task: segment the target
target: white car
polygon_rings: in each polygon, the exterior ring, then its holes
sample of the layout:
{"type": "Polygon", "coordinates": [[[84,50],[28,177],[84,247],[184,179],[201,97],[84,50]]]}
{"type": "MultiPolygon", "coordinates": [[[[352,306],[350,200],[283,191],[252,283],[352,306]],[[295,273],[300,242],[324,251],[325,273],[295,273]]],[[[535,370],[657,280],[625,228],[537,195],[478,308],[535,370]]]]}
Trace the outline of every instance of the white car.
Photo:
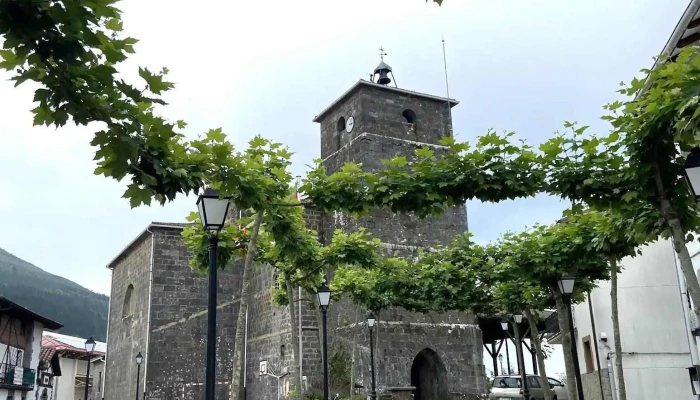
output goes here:
{"type": "MultiPolygon", "coordinates": [[[[521,377],[518,375],[510,375],[508,376],[498,376],[494,378],[492,385],[490,396],[490,400],[503,400],[522,399],[521,384],[521,377]]],[[[544,400],[544,392],[540,377],[535,375],[527,375],[528,390],[530,395],[530,400],[544,400]]],[[[568,400],[568,395],[565,387],[562,382],[552,378],[548,378],[548,383],[554,392],[554,400],[568,400]]]]}

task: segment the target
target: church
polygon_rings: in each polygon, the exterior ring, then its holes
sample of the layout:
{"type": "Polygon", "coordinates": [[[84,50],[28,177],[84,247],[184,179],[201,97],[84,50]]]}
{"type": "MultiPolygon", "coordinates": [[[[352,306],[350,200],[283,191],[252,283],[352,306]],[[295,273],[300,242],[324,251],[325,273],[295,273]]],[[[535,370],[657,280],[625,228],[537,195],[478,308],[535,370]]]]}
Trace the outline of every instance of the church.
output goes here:
{"type": "MultiPolygon", "coordinates": [[[[139,398],[154,400],[201,400],[204,395],[206,341],[207,277],[188,268],[189,255],[180,236],[184,224],[152,222],[107,265],[112,274],[104,390],[104,400],[139,398]],[[134,360],[139,352],[144,358],[140,367],[134,360]]],[[[276,306],[270,298],[276,281],[273,268],[258,266],[251,280],[252,299],[247,310],[239,310],[241,263],[235,263],[219,274],[217,317],[217,400],[230,399],[235,334],[238,312],[246,312],[244,399],[297,399],[300,388],[306,397],[318,394],[321,388],[322,370],[319,313],[312,299],[297,301],[294,316],[287,307],[276,306]],[[301,378],[296,372],[294,353],[301,354],[301,378]]],[[[382,169],[381,160],[400,155],[412,157],[417,148],[428,146],[439,152],[444,150],[439,138],[452,135],[451,108],[458,104],[456,100],[399,88],[393,82],[393,70],[382,60],[370,81],[360,80],[313,118],[320,126],[321,157],[328,173],[333,173],[348,162],[356,162],[368,170],[382,169]]],[[[465,313],[426,315],[395,309],[382,312],[373,331],[378,398],[397,398],[398,394],[412,392],[415,400],[439,400],[473,398],[486,392],[482,347],[482,333],[476,316],[465,313]]],[[[376,209],[358,220],[342,213],[326,213],[306,203],[305,212],[307,226],[317,231],[321,242],[328,243],[336,229],[351,230],[363,227],[381,241],[387,252],[409,254],[420,248],[444,244],[467,230],[466,206],[454,207],[440,217],[423,220],[376,209]]],[[[368,397],[371,385],[369,336],[366,321],[367,311],[343,298],[328,309],[329,365],[332,395],[368,397]]]]}

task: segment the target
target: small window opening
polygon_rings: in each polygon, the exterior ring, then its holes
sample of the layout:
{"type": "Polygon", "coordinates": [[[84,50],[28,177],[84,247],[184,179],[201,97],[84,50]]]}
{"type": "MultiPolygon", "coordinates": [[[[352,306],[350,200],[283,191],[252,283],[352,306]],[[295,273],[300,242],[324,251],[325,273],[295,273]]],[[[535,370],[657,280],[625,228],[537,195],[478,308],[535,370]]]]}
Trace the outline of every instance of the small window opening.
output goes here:
{"type": "Polygon", "coordinates": [[[126,318],[132,314],[132,308],[131,299],[134,288],[132,284],[129,284],[126,290],[124,299],[123,308],[122,318],[126,318]]]}
{"type": "Polygon", "coordinates": [[[281,289],[281,285],[279,279],[279,275],[275,274],[273,276],[273,283],[274,287],[276,290],[280,290],[281,289]]]}
{"type": "Polygon", "coordinates": [[[280,357],[284,358],[285,356],[285,346],[283,343],[280,347],[280,357]]]}
{"type": "Polygon", "coordinates": [[[337,123],[337,131],[340,132],[344,131],[346,127],[345,117],[340,117],[340,118],[337,123]]]}
{"type": "Polygon", "coordinates": [[[416,115],[415,112],[409,109],[407,109],[403,111],[402,116],[404,120],[404,122],[411,124],[415,124],[416,119],[416,115]]]}

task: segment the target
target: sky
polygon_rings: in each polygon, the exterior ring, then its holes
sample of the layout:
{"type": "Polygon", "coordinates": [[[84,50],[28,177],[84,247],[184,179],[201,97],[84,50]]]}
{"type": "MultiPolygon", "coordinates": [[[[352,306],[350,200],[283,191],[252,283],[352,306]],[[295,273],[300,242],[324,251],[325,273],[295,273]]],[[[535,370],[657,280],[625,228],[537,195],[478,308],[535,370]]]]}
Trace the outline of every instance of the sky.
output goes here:
{"type": "MultiPolygon", "coordinates": [[[[256,134],[287,144],[295,154],[293,172],[300,176],[319,154],[319,128],[311,119],[378,64],[380,46],[387,50],[386,62],[392,66],[398,87],[443,96],[446,92],[441,40],[444,36],[451,97],[462,102],[453,109],[454,127],[458,140],[469,141],[490,129],[513,132],[534,145],[546,140],[568,120],[590,125],[593,131],[605,133],[608,127],[599,119],[603,105],[615,99],[619,81],[629,81],[661,51],[689,0],[496,0],[445,0],[442,7],[420,0],[292,0],[244,1],[200,0],[195,8],[189,1],[126,0],[117,5],[123,12],[125,33],[140,40],[135,54],[119,68],[126,78],[135,78],[140,65],[155,70],[167,65],[176,88],[165,97],[171,103],[161,111],[166,117],[188,121],[187,134],[192,136],[221,126],[235,144],[242,146],[256,134]]],[[[127,200],[121,198],[126,184],[93,175],[95,151],[88,145],[94,127],[32,128],[33,86],[14,88],[8,74],[0,73],[0,188],[0,246],[24,260],[101,293],[109,294],[110,278],[106,265],[152,221],[181,222],[194,207],[195,197],[183,197],[167,205],[131,209],[127,200]]],[[[558,199],[542,196],[497,204],[468,203],[469,228],[479,242],[491,241],[506,231],[518,231],[537,222],[552,223],[565,207],[558,199]]]]}

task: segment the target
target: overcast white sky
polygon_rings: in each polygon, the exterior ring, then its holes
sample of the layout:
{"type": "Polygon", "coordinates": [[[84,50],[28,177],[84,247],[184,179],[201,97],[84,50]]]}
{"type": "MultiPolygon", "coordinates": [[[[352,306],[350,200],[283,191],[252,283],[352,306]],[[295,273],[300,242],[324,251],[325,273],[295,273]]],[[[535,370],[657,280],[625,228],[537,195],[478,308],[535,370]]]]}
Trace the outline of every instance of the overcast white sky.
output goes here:
{"type": "MultiPolygon", "coordinates": [[[[299,175],[319,153],[319,129],[312,118],[379,63],[378,48],[384,45],[399,87],[439,95],[445,95],[441,40],[445,36],[451,95],[462,102],[453,111],[455,132],[460,140],[470,140],[489,129],[513,130],[534,144],[543,141],[566,120],[576,120],[604,132],[606,127],[599,119],[602,105],[615,98],[618,82],[631,79],[639,69],[651,66],[653,56],[661,51],[689,0],[446,0],[442,7],[420,0],[296,0],[242,1],[200,0],[195,7],[190,1],[126,0],[121,3],[126,33],[141,40],[134,57],[120,69],[132,76],[140,65],[156,69],[167,66],[177,87],[168,97],[171,104],[163,112],[174,119],[186,119],[191,135],[221,126],[236,143],[244,143],[257,133],[288,144],[295,153],[294,168],[299,175]]],[[[61,275],[98,292],[109,294],[110,276],[105,265],[151,221],[182,221],[193,208],[195,198],[181,198],[165,207],[130,209],[128,202],[120,197],[126,185],[93,175],[93,149],[88,145],[91,130],[67,126],[59,130],[32,127],[32,87],[15,88],[0,72],[0,247],[50,272],[61,275]]],[[[470,229],[481,242],[489,240],[508,230],[519,230],[536,222],[551,222],[564,207],[555,199],[543,198],[488,205],[471,202],[468,206],[470,229]]]]}

